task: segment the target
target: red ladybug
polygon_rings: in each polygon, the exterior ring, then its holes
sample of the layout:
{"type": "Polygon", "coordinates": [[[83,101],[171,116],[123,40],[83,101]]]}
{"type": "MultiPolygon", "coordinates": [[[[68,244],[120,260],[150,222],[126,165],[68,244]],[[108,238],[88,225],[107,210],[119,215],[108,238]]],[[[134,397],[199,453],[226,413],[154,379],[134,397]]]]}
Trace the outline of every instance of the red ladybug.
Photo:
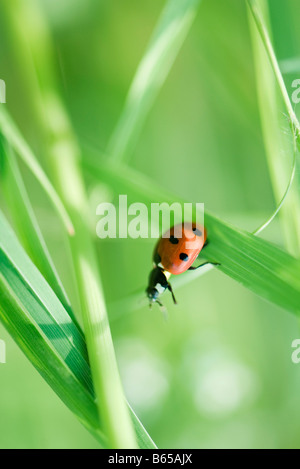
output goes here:
{"type": "Polygon", "coordinates": [[[208,244],[207,239],[207,233],[204,227],[195,223],[185,223],[173,227],[165,233],[156,246],[153,257],[154,267],[150,275],[149,281],[149,285],[146,291],[148,297],[150,301],[150,306],[156,302],[161,305],[159,298],[167,289],[171,292],[175,305],[176,301],[169,279],[171,274],[176,275],[182,274],[188,270],[195,270],[211,262],[206,262],[197,267],[193,267],[193,264],[199,255],[202,249],[208,244]]]}

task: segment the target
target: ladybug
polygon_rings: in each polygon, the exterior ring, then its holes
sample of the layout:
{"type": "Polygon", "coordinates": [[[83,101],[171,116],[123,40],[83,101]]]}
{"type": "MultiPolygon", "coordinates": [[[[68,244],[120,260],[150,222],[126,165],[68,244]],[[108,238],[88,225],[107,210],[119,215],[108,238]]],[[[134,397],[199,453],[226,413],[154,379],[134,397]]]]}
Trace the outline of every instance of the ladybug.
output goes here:
{"type": "Polygon", "coordinates": [[[192,266],[202,250],[208,244],[206,229],[201,225],[194,223],[184,223],[173,227],[164,234],[156,246],[153,257],[154,267],[149,278],[149,285],[146,291],[151,307],[155,302],[162,306],[159,297],[168,289],[172,295],[174,303],[177,304],[175,296],[171,285],[169,279],[171,275],[179,275],[189,270],[195,270],[205,265],[210,264],[210,262],[206,262],[196,267],[192,266]]]}

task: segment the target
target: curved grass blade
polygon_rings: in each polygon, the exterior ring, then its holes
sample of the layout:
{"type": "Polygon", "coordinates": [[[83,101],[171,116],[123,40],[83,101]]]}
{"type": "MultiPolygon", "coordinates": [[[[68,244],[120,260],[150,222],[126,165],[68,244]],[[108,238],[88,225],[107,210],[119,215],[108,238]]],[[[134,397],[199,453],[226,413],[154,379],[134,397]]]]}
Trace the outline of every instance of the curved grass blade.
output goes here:
{"type": "Polygon", "coordinates": [[[123,161],[133,147],[138,138],[147,115],[165,81],[195,18],[199,4],[201,0],[168,0],[145,53],[139,65],[128,95],[124,109],[108,146],[108,153],[115,162],[123,161]]]}
{"type": "MultiPolygon", "coordinates": [[[[42,276],[26,255],[4,217],[0,211],[0,303],[1,319],[7,329],[34,365],[59,396],[78,417],[96,431],[100,431],[100,426],[95,407],[92,384],[84,338],[82,332],[74,323],[42,276]]],[[[106,441],[102,435],[101,442],[106,441]]]]}
{"type": "MultiPolygon", "coordinates": [[[[207,227],[210,242],[205,251],[205,258],[210,261],[220,263],[217,269],[229,276],[260,296],[297,315],[300,315],[300,260],[296,259],[271,243],[230,225],[213,216],[205,211],[205,223],[207,227]]],[[[140,173],[127,167],[120,167],[116,168],[105,160],[99,166],[99,155],[97,159],[93,158],[93,162],[86,159],[85,164],[92,174],[106,179],[118,194],[129,193],[132,199],[138,200],[146,204],[167,202],[169,204],[176,202],[182,203],[186,202],[175,196],[163,192],[159,186],[140,173]]]]}
{"type": "Polygon", "coordinates": [[[266,26],[264,20],[261,10],[256,0],[247,0],[248,5],[261,38],[268,56],[271,64],[287,110],[292,128],[293,132],[295,128],[295,130],[297,141],[298,146],[300,147],[300,124],[295,113],[288,94],[282,74],[279,66],[273,46],[266,26]]]}
{"type": "Polygon", "coordinates": [[[39,182],[52,202],[56,210],[68,232],[71,236],[74,235],[74,228],[70,218],[62,202],[50,181],[39,164],[30,148],[18,130],[12,119],[8,113],[4,108],[4,106],[0,106],[0,132],[3,137],[14,150],[19,157],[21,158],[31,171],[39,182]]]}
{"type": "MultiPolygon", "coordinates": [[[[270,56],[267,49],[266,44],[262,39],[250,9],[248,8],[249,23],[252,41],[252,45],[256,75],[259,108],[261,119],[261,123],[267,159],[274,195],[278,205],[274,215],[278,213],[284,200],[285,204],[280,214],[280,218],[282,222],[282,227],[287,249],[298,258],[300,253],[300,222],[298,214],[300,209],[300,201],[296,185],[292,187],[297,164],[297,138],[293,123],[291,125],[293,140],[293,146],[289,141],[282,128],[280,115],[284,110],[284,103],[287,98],[288,92],[282,94],[282,89],[286,88],[284,82],[280,79],[283,86],[279,87],[276,78],[274,67],[270,61],[270,56]],[[285,155],[285,154],[293,153],[292,173],[290,177],[290,164],[285,155]],[[288,177],[290,181],[282,199],[282,194],[287,184],[288,177]],[[285,197],[289,192],[289,198],[285,197]]],[[[263,0],[259,2],[260,9],[263,14],[262,18],[265,24],[265,32],[270,36],[269,14],[267,1],[263,0]]],[[[264,228],[264,225],[254,233],[259,231],[264,228]]],[[[272,55],[274,61],[276,57],[272,55]]]]}
{"type": "Polygon", "coordinates": [[[10,209],[10,213],[13,218],[16,229],[23,246],[30,257],[54,291],[74,321],[75,317],[63,286],[54,265],[39,226],[25,187],[15,154],[6,141],[1,142],[2,137],[0,134],[0,153],[3,153],[4,164],[1,173],[5,197],[10,209]]]}
{"type": "MultiPolygon", "coordinates": [[[[98,409],[96,404],[85,342],[82,332],[73,321],[41,274],[33,264],[18,241],[2,213],[0,211],[0,318],[4,325],[29,359],[43,377],[63,401],[97,439],[105,449],[108,443],[98,416],[98,409]]],[[[132,419],[137,432],[138,440],[141,448],[155,448],[155,445],[135,415],[131,413],[132,419]]]]}

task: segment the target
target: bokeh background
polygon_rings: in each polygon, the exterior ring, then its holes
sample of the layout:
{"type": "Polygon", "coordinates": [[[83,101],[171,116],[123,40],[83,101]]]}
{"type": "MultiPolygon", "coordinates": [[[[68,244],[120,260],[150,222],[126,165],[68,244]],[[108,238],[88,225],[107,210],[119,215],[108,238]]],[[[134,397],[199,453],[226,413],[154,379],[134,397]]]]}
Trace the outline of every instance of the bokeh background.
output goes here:
{"type": "MultiPolygon", "coordinates": [[[[135,312],[123,314],[111,305],[146,285],[151,266],[152,240],[124,240],[96,241],[118,360],[127,397],[157,445],[163,448],[298,448],[300,444],[300,367],[291,362],[291,342],[300,336],[298,324],[294,317],[259,298],[219,272],[212,271],[176,291],[180,306],[174,308],[170,297],[165,299],[170,318],[165,323],[159,310],[142,307],[135,312]]],[[[193,27],[151,112],[130,160],[131,166],[146,174],[166,189],[192,202],[203,202],[209,211],[238,226],[253,230],[273,212],[274,202],[263,142],[258,108],[253,60],[245,3],[240,0],[203,0],[193,27]]],[[[122,110],[130,83],[164,5],[165,1],[137,0],[40,0],[53,36],[60,90],[82,147],[101,151],[105,149],[122,110]]],[[[7,363],[0,366],[0,448],[96,448],[97,444],[54,394],[0,326],[0,338],[7,342],[7,363]]],[[[0,8],[0,78],[7,82],[7,105],[32,146],[38,150],[38,138],[31,113],[30,97],[26,92],[26,80],[14,62],[15,49],[0,8]]],[[[30,195],[51,252],[76,310],[77,302],[59,222],[37,184],[24,172],[30,187],[30,195]]],[[[276,51],[283,69],[289,70],[287,59],[299,59],[300,36],[296,42],[300,4],[295,0],[273,0],[269,3],[276,51]]],[[[97,194],[110,196],[110,187],[86,174],[92,208],[97,200],[97,194]]],[[[264,235],[282,246],[281,233],[276,220],[264,235]]],[[[300,75],[293,66],[284,76],[290,94],[292,81],[300,75]]],[[[282,126],[286,128],[287,118],[282,114],[282,126]]]]}

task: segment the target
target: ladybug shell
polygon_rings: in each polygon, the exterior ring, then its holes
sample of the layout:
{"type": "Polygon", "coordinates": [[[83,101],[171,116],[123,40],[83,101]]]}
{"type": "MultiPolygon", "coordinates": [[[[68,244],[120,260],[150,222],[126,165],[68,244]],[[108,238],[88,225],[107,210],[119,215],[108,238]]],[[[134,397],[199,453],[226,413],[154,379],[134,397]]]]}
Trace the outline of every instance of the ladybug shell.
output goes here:
{"type": "Polygon", "coordinates": [[[157,244],[154,254],[154,263],[174,275],[178,275],[188,270],[198,257],[205,243],[207,235],[205,228],[195,223],[178,225],[177,225],[166,232],[157,244]]]}

